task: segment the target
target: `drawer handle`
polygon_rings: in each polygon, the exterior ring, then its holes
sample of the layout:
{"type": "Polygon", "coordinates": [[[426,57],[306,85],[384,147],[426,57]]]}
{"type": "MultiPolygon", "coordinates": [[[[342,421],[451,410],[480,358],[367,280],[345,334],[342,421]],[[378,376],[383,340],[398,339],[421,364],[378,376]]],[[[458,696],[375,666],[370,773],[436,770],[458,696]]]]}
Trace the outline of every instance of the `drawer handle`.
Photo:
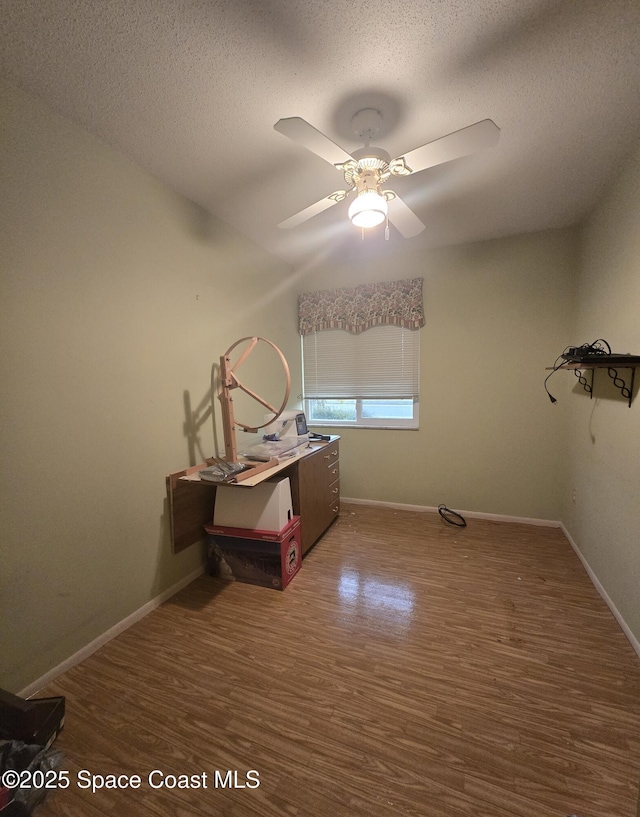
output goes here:
{"type": "Polygon", "coordinates": [[[332,491],[333,494],[338,494],[339,490],[338,488],[334,488],[332,491]]]}
{"type": "Polygon", "coordinates": [[[334,513],[338,513],[339,511],[339,506],[335,506],[332,510],[334,513]]]}
{"type": "Polygon", "coordinates": [[[338,450],[334,450],[332,453],[332,456],[337,456],[338,454],[338,450]]]}
{"type": "Polygon", "coordinates": [[[338,469],[334,469],[330,472],[333,474],[337,474],[338,473],[338,469]]]}
{"type": "Polygon", "coordinates": [[[324,455],[324,457],[327,461],[328,460],[330,459],[330,455],[328,455],[330,454],[324,455]]]}
{"type": "Polygon", "coordinates": [[[338,451],[336,450],[335,450],[329,454],[325,455],[324,456],[325,459],[329,460],[330,458],[338,455],[338,451]]]}

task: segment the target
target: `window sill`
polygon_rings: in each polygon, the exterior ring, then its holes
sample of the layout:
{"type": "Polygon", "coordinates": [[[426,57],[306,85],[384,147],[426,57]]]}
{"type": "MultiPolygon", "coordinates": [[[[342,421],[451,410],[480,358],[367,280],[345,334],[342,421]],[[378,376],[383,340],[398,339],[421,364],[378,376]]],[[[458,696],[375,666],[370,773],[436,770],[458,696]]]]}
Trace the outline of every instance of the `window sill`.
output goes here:
{"type": "Polygon", "coordinates": [[[420,431],[419,426],[398,425],[368,424],[345,423],[345,424],[314,421],[308,421],[308,427],[328,429],[342,429],[340,430],[357,429],[385,430],[404,431],[420,431]]]}

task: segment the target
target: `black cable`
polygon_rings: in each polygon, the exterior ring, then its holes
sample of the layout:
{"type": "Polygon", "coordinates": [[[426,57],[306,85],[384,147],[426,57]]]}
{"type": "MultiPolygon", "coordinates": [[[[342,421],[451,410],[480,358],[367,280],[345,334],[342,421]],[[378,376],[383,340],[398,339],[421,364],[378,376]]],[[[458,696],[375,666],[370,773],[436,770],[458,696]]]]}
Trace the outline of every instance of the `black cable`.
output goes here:
{"type": "Polygon", "coordinates": [[[607,341],[601,338],[590,344],[584,344],[582,348],[586,348],[589,354],[611,354],[611,348],[607,341]],[[605,348],[601,348],[598,344],[603,344],[605,348]]]}
{"type": "Polygon", "coordinates": [[[552,370],[549,374],[545,379],[543,384],[546,391],[552,403],[556,403],[557,399],[549,392],[547,385],[548,380],[566,361],[563,356],[570,347],[566,347],[562,354],[557,357],[553,365],[552,370]]]}
{"type": "Polygon", "coordinates": [[[443,504],[438,505],[438,511],[441,517],[449,524],[460,527],[466,527],[466,520],[458,513],[449,509],[443,504]]]}

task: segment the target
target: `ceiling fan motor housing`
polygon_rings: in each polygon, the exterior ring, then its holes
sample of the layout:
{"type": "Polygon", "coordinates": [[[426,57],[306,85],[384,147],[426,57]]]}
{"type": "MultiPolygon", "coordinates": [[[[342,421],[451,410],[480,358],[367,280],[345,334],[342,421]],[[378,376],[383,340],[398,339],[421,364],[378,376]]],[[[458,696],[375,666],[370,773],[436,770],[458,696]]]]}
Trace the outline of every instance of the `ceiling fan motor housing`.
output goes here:
{"type": "Polygon", "coordinates": [[[343,170],[346,183],[360,192],[364,189],[375,189],[389,178],[390,174],[389,164],[390,160],[389,154],[382,149],[374,147],[358,149],[352,155],[353,161],[345,163],[343,170]]]}
{"type": "Polygon", "coordinates": [[[379,187],[381,183],[377,169],[363,169],[355,176],[353,184],[358,193],[361,193],[367,191],[374,191],[379,192],[379,187]]]}

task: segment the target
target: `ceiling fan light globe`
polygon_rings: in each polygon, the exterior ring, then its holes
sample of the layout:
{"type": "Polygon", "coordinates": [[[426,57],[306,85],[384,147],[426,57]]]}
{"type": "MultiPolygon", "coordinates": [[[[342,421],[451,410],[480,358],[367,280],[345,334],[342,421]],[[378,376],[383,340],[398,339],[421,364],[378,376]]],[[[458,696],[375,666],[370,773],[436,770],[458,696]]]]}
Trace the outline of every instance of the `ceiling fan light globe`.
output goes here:
{"type": "Polygon", "coordinates": [[[382,223],[387,217],[388,211],[388,207],[386,199],[375,191],[369,190],[359,194],[351,204],[348,211],[348,215],[353,225],[357,227],[366,229],[374,227],[382,223]]]}

